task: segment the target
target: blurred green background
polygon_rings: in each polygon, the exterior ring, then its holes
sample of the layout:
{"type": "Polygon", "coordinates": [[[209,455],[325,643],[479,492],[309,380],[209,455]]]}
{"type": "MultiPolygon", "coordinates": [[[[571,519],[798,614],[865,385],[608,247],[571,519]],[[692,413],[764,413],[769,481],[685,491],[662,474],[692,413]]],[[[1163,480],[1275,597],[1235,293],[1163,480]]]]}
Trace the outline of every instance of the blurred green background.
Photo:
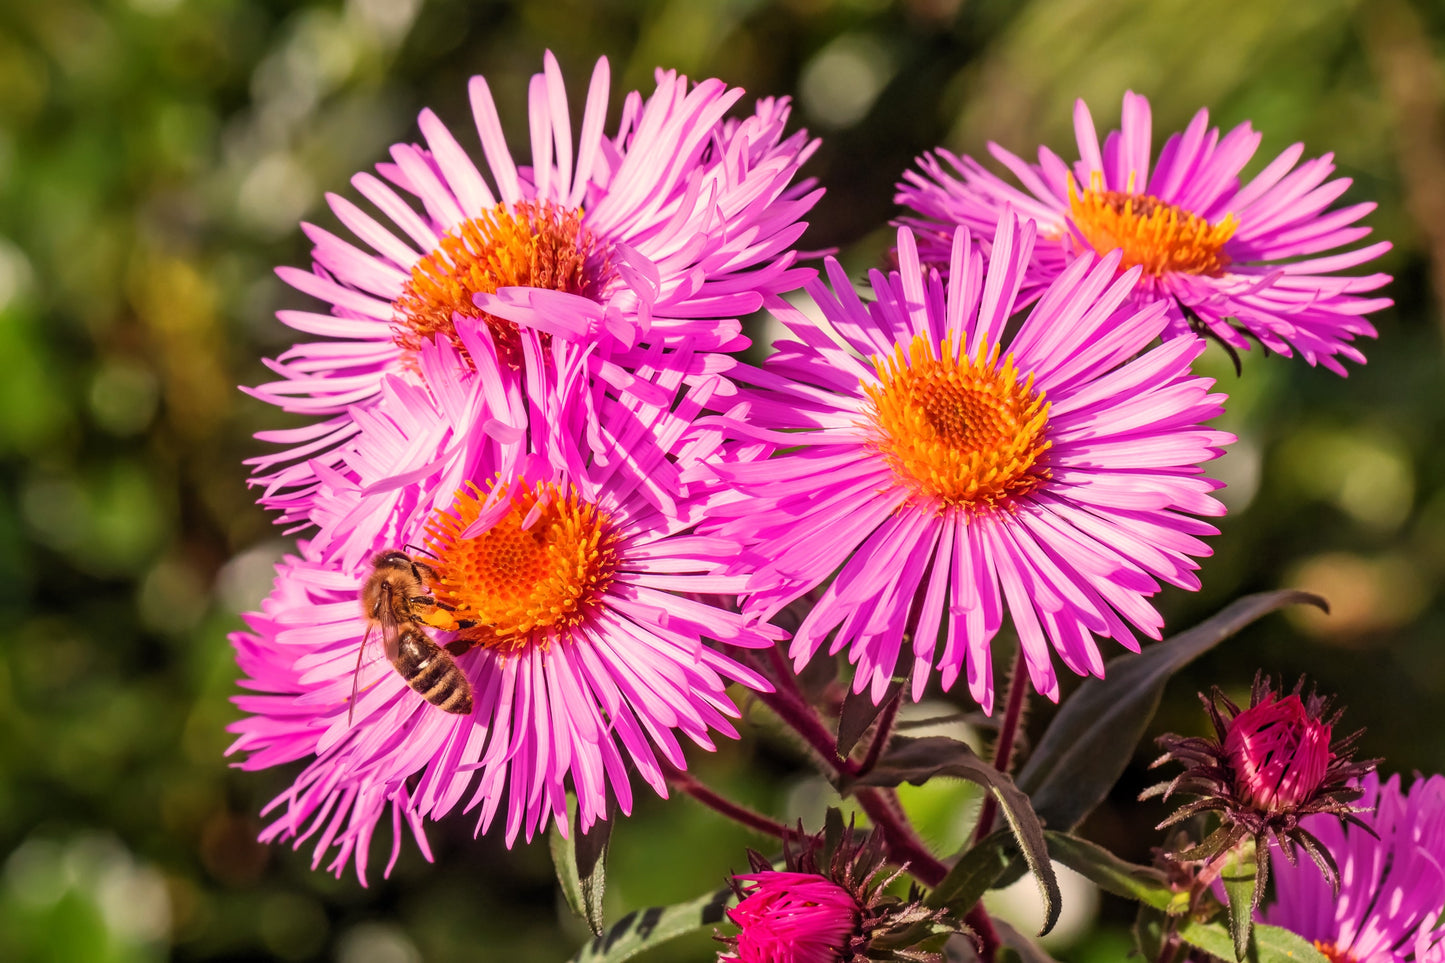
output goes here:
{"type": "MultiPolygon", "coordinates": [[[[584,938],[555,895],[546,851],[472,839],[468,817],[434,826],[435,865],[408,849],[395,874],[368,887],[309,869],[310,853],[255,844],[258,809],[288,783],[291,772],[237,773],[223,759],[237,672],[225,636],[262,597],[286,539],[252,503],[241,461],[264,450],[250,435],[285,419],[235,389],[267,379],[260,362],[291,341],[273,311],[311,305],[273,277],[273,265],[308,263],[299,218],[335,226],[322,198],[415,133],[416,111],[429,104],[469,141],[466,77],[486,73],[519,154],[525,154],[525,84],[548,47],[558,55],[577,103],[597,55],[613,60],[614,114],[623,88],[649,88],[656,64],[796,99],[795,119],[825,139],[807,172],[828,186],[806,243],[840,248],[850,268],[867,268],[887,242],[893,183],[917,153],[938,143],[980,156],[989,138],[1028,156],[1042,140],[1072,158],[1072,100],[1087,98],[1102,129],[1115,125],[1124,89],[1147,93],[1155,107],[1156,144],[1204,104],[1222,126],[1250,119],[1264,133],[1263,161],[1298,140],[1314,155],[1331,150],[1354,184],[1345,201],[1378,200],[1369,224],[1397,246],[1385,261],[1398,307],[1374,318],[1382,337],[1348,379],[1251,351],[1240,379],[1221,356],[1203,362],[1232,396],[1225,424],[1242,438],[1219,468],[1231,509],[1197,595],[1168,591],[1159,601],[1174,628],[1184,627],[1243,592],[1297,585],[1328,595],[1334,615],[1275,616],[1213,653],[1172,686],[1159,727],[1194,732],[1204,724],[1192,692],[1216,683],[1240,695],[1258,666],[1290,681],[1305,671],[1350,705],[1345,724],[1368,726],[1363,751],[1401,772],[1445,770],[1445,597],[1445,380],[1441,376],[1441,294],[1445,289],[1445,9],[1418,1],[850,0],[469,3],[464,0],[364,0],[295,4],[271,0],[9,0],[0,6],[0,885],[0,960],[339,960],[345,963],[564,959],[584,938]]],[[[744,863],[749,838],[690,803],[649,800],[614,835],[608,902],[614,912],[703,893],[744,863]]],[[[826,796],[786,743],[755,731],[694,765],[730,793],[781,817],[815,813],[826,796]]],[[[1146,860],[1156,814],[1128,801],[1149,778],[1137,768],[1086,828],[1130,857],[1146,860]]],[[[1085,896],[1057,954],[1072,961],[1122,958],[1124,909],[1085,896]]],[[[956,846],[969,818],[965,790],[945,785],[914,794],[926,836],[956,846]]],[[[702,938],[653,956],[654,961],[710,958],[702,938]]]]}

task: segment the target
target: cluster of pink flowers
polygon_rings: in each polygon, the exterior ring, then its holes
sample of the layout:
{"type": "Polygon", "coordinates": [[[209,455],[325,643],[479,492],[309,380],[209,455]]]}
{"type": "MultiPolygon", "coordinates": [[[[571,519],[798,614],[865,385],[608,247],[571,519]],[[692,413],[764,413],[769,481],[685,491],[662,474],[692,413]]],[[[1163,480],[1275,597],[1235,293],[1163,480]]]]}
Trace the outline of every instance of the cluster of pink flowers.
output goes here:
{"type": "Polygon", "coordinates": [[[706,487],[685,480],[720,439],[691,428],[745,340],[738,318],[811,273],[793,267],[804,214],[821,193],[795,175],[816,144],[786,130],[787,102],[763,101],[743,120],[724,118],[743,91],[660,72],[653,96],[628,95],[616,134],[604,134],[609,78],[606,60],[597,64],[576,145],[559,69],[551,55],[531,85],[532,166],[512,161],[485,81],[473,81],[472,104],[494,191],[467,152],[429,111],[419,121],[428,146],[396,145],[390,163],[354,183],[416,247],[341,197],[331,207],[370,251],[312,226],[314,272],[280,271],[288,283],[331,304],[331,314],[282,312],[283,322],[329,340],[297,345],[271,364],[282,379],[254,390],[258,398],[323,419],[304,429],[265,436],[289,448],[255,462],[263,502],[312,534],[279,569],[274,592],[235,643],[246,689],[234,748],[252,769],[308,758],[263,838],[317,839],[316,860],[336,846],[333,868],[365,870],[372,831],[389,809],[399,845],[403,820],[423,847],[422,820],[475,807],[481,832],[503,811],[508,841],[566,819],[566,790],[576,791],[582,828],[605,816],[609,798],[625,813],[631,810],[630,770],[665,796],[664,766],[686,767],[678,734],[707,749],[716,733],[735,736],[728,681],[762,689],[768,683],[728,650],[770,645],[780,633],[721,605],[747,582],[720,569],[738,546],[694,532],[708,501],[706,487]],[[470,689],[469,713],[443,712],[416,687],[395,639],[418,636],[444,671],[436,684],[470,689]],[[418,585],[379,583],[372,611],[358,603],[385,552],[410,552],[418,585]]]}
{"type": "MultiPolygon", "coordinates": [[[[269,363],[278,379],[251,390],[257,398],[312,419],[305,427],[261,436],[279,448],[253,461],[261,502],[305,537],[234,644],[244,676],[234,747],[246,769],[305,761],[293,785],[274,802],[264,839],[315,840],[316,861],[365,874],[374,828],[390,814],[395,862],[405,824],[425,851],[424,821],[475,810],[479,833],[499,819],[509,842],[567,822],[567,793],[575,792],[581,828],[632,806],[632,773],[665,797],[668,772],[688,766],[681,739],[708,750],[738,715],[728,684],[768,691],[775,680],[759,651],[781,644],[798,668],[824,648],[854,664],[853,689],[879,702],[894,677],[908,676],[914,701],[961,678],[986,713],[995,705],[990,641],[1011,622],[1035,690],[1058,700],[1057,661],[1077,675],[1104,674],[1103,637],[1134,651],[1163,628],[1150,599],[1166,584],[1192,590],[1221,506],[1205,468],[1233,439],[1209,425],[1226,400],[1190,369],[1211,334],[1234,348],[1255,340],[1341,372],[1383,299],[1363,297],[1387,279],[1338,274],[1378,255],[1383,244],[1325,255],[1362,237],[1363,204],[1325,213],[1347,184],[1293,148],[1242,187],[1237,176],[1259,141],[1246,125],[1220,138],[1202,114],[1151,163],[1148,103],[1127,95],[1122,128],[1100,146],[1081,104],[1076,165],[1043,150],[1037,168],[995,149],[1029,193],[941,150],[905,176],[893,269],[873,271],[860,291],[835,260],[804,268],[797,246],[821,191],[798,172],[818,143],[789,129],[787,100],[762,100],[740,118],[729,115],[744,92],[659,71],[652,94],[628,93],[615,133],[604,131],[611,77],[600,60],[575,130],[559,69],[550,54],[529,87],[530,165],[513,160],[485,80],[471,81],[479,156],[427,110],[418,121],[425,144],[403,144],[352,184],[384,219],[337,195],[327,199],[354,241],[310,225],[312,270],[281,269],[282,278],[328,311],[281,311],[281,321],[311,337],[269,363]],[[791,333],[759,367],[743,362],[743,318],[765,306],[791,333]],[[773,620],[806,600],[790,638],[773,620]],[[800,289],[816,312],[783,299],[800,289]]],[[[822,878],[791,889],[790,876],[757,876],[733,919],[778,933],[826,917],[808,937],[832,946],[857,924],[853,899],[822,878]]],[[[741,960],[772,938],[758,932],[736,945],[741,960]]]]}

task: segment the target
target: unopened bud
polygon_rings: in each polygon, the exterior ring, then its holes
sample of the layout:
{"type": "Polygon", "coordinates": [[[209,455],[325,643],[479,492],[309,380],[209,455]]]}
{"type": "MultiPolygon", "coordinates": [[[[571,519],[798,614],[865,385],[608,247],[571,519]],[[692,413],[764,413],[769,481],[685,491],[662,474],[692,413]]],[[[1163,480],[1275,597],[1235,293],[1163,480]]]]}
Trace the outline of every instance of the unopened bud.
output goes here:
{"type": "Polygon", "coordinates": [[[1262,812],[1277,812],[1297,809],[1314,796],[1321,786],[1333,755],[1330,750],[1331,726],[1320,718],[1311,718],[1298,694],[1278,698],[1271,692],[1261,702],[1239,713],[1230,723],[1224,741],[1224,751],[1233,774],[1236,799],[1262,812]]]}

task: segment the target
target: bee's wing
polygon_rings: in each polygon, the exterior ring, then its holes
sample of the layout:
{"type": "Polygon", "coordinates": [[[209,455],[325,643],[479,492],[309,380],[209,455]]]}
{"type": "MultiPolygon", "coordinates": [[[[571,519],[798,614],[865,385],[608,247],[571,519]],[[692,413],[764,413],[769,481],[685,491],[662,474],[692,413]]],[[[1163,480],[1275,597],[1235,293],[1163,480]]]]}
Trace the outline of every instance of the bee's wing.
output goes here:
{"type": "Polygon", "coordinates": [[[383,583],[380,589],[381,593],[378,617],[385,655],[389,662],[394,664],[400,653],[400,625],[397,620],[395,607],[392,596],[394,588],[388,583],[383,583]]]}
{"type": "Polygon", "coordinates": [[[357,661],[353,673],[353,685],[348,706],[348,727],[351,726],[358,694],[359,672],[363,655],[371,633],[371,628],[369,624],[358,649],[357,661]]]}

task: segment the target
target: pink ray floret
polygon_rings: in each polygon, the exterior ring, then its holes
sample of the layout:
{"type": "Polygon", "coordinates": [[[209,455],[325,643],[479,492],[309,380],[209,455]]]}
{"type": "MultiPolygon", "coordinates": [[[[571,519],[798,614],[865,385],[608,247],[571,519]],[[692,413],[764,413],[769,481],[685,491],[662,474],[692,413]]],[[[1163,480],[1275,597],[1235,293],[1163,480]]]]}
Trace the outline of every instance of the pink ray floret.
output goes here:
{"type": "Polygon", "coordinates": [[[1305,818],[1301,825],[1317,838],[1339,868],[1340,884],[1337,894],[1312,860],[1271,860],[1274,900],[1259,913],[1260,921],[1285,928],[1315,943],[1333,963],[1442,963],[1445,953],[1445,776],[1417,777],[1407,791],[1396,774],[1383,783],[1373,771],[1363,778],[1364,795],[1354,803],[1370,830],[1342,822],[1337,816],[1321,814],[1305,818]]]}
{"type": "Polygon", "coordinates": [[[935,667],[946,689],[964,675],[972,696],[989,712],[994,701],[989,644],[1009,615],[1036,690],[1057,700],[1056,654],[1073,673],[1102,675],[1105,665],[1095,637],[1110,637],[1137,651],[1136,632],[1158,639],[1163,621],[1147,600],[1165,583],[1195,590],[1197,558],[1211,553],[1200,537],[1216,531],[1197,517],[1224,514],[1200,465],[1218,455],[1233,436],[1202,424],[1220,413],[1223,397],[1188,369],[1204,345],[1197,339],[1176,339],[1151,347],[1166,323],[1164,305],[1129,300],[1138,270],[1117,274],[1118,255],[1077,257],[1019,322],[1013,317],[1034,241],[1034,223],[1005,218],[998,224],[987,268],[969,231],[959,230],[949,251],[947,281],[922,265],[910,230],[898,231],[899,270],[870,276],[875,301],[861,301],[839,264],[828,261],[831,287],[809,284],[821,321],[777,299],[770,307],[793,334],[760,369],[736,369],[739,405],[718,421],[740,445],[752,445],[755,456],[722,461],[715,470],[737,493],[716,501],[719,533],[751,540],[748,611],[768,617],[808,592],[817,597],[793,637],[790,654],[799,667],[823,646],[857,663],[854,688],[880,698],[894,675],[912,675],[912,697],[919,699],[935,667]],[[971,442],[977,421],[992,419],[995,398],[1014,398],[1028,423],[997,420],[1013,452],[971,442]],[[923,385],[912,402],[898,402],[897,384],[923,385]],[[907,431],[884,427],[881,396],[907,431]],[[924,457],[898,453],[922,437],[924,457]],[[946,458],[996,469],[963,470],[946,458]],[[779,449],[773,457],[756,457],[761,445],[779,449]]]}
{"type": "Polygon", "coordinates": [[[916,228],[924,262],[944,262],[954,225],[965,225],[985,237],[1006,211],[1036,221],[1043,242],[1037,247],[1024,294],[1036,293],[1084,251],[1107,252],[1111,244],[1092,232],[1074,198],[1093,186],[1111,193],[1116,209],[1130,196],[1135,211],[1160,211],[1151,228],[1167,234],[1193,218],[1204,233],[1214,232],[1208,248],[1215,254],[1189,267],[1167,261],[1145,271],[1133,298],[1136,303],[1158,301],[1166,305],[1170,336],[1205,329],[1233,348],[1248,349],[1251,336],[1272,351],[1301,356],[1344,376],[1343,359],[1364,363],[1356,339],[1377,334],[1365,316],[1393,303],[1371,295],[1391,279],[1385,274],[1348,275],[1341,273],[1377,258],[1391,247],[1387,241],[1349,248],[1371,232],[1358,222],[1374,208],[1373,202],[1330,208],[1350,186],[1349,178],[1329,179],[1335,168],[1332,154],[1300,162],[1304,145],[1293,144],[1245,184],[1239,178],[1262,138],[1246,122],[1224,134],[1208,125],[1208,112],[1200,109],[1184,132],[1171,134],[1156,159],[1151,152],[1151,117],[1148,99],[1130,92],[1124,96],[1121,125],[1100,143],[1088,107],[1078,101],[1074,116],[1079,158],[1072,165],[1042,146],[1036,165],[992,143],[989,152],[1016,178],[1018,186],[973,159],[939,148],[919,158],[919,169],[906,172],[895,199],[912,210],[899,221],[916,228]]]}

